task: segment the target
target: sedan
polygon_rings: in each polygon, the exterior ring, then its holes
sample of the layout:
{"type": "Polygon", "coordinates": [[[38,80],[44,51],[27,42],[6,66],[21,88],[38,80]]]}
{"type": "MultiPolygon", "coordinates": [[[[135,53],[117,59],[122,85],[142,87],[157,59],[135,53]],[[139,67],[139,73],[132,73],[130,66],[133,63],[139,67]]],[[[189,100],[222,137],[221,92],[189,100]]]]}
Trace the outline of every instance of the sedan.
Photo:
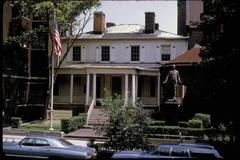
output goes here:
{"type": "Polygon", "coordinates": [[[3,151],[5,156],[8,157],[14,157],[27,158],[48,159],[54,160],[65,159],[77,159],[75,160],[84,159],[94,159],[96,156],[96,151],[94,148],[78,146],[74,145],[68,141],[62,138],[54,137],[48,137],[42,136],[32,137],[28,136],[30,137],[26,137],[18,143],[4,143],[3,146],[3,151]]]}

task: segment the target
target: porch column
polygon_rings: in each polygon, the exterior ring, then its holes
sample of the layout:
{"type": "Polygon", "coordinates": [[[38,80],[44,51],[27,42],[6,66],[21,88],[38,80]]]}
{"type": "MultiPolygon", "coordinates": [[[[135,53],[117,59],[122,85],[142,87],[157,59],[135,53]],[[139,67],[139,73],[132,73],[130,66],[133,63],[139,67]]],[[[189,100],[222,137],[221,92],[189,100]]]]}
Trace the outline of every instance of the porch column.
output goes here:
{"type": "Polygon", "coordinates": [[[136,75],[136,83],[135,88],[136,88],[135,93],[136,97],[135,95],[136,100],[138,97],[138,75],[136,75]]]}
{"type": "Polygon", "coordinates": [[[157,80],[158,82],[157,81],[158,85],[157,96],[157,104],[159,108],[159,112],[160,110],[160,95],[161,97],[160,92],[161,92],[160,89],[160,72],[159,72],[157,80]]]}
{"type": "Polygon", "coordinates": [[[96,73],[94,73],[93,76],[93,98],[95,101],[94,102],[94,106],[96,103],[96,73]]]}
{"type": "Polygon", "coordinates": [[[136,97],[136,75],[132,74],[132,104],[135,105],[136,97]]]}
{"type": "Polygon", "coordinates": [[[125,106],[128,102],[128,74],[125,74],[125,106]]]}
{"type": "Polygon", "coordinates": [[[86,91],[86,100],[85,104],[88,105],[89,103],[89,97],[90,83],[90,74],[87,74],[87,78],[86,91]]]}
{"type": "Polygon", "coordinates": [[[73,100],[73,74],[71,74],[70,77],[70,104],[72,104],[73,100]]]}

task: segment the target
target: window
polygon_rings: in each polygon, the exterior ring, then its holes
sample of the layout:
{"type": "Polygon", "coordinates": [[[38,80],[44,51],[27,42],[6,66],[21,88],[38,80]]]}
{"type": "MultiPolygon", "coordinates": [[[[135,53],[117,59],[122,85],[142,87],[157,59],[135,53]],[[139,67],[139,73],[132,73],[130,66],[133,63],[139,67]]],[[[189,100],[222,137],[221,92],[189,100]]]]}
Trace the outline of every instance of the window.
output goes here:
{"type": "Polygon", "coordinates": [[[171,156],[177,156],[188,157],[188,154],[187,149],[183,148],[173,148],[172,151],[171,156]]]}
{"type": "Polygon", "coordinates": [[[20,141],[21,145],[28,146],[33,146],[33,140],[35,139],[31,138],[27,138],[23,139],[21,142],[20,141]]]}
{"type": "Polygon", "coordinates": [[[170,45],[162,45],[161,48],[161,60],[164,61],[169,61],[170,59],[170,45]]]}
{"type": "Polygon", "coordinates": [[[159,147],[157,150],[159,155],[168,156],[169,156],[170,150],[170,148],[168,147],[159,147]]]}
{"type": "Polygon", "coordinates": [[[46,140],[40,139],[36,139],[35,142],[35,146],[50,146],[46,140]]]}
{"type": "Polygon", "coordinates": [[[102,46],[101,49],[101,61],[110,61],[110,47],[108,46],[102,46]]]}
{"type": "Polygon", "coordinates": [[[140,57],[140,47],[138,46],[131,46],[131,61],[139,61],[140,57]]]}
{"type": "Polygon", "coordinates": [[[150,82],[150,97],[156,97],[156,77],[151,77],[150,82]]]}
{"type": "Polygon", "coordinates": [[[73,60],[74,61],[81,61],[81,47],[73,47],[73,58],[72,56],[73,60]]]}

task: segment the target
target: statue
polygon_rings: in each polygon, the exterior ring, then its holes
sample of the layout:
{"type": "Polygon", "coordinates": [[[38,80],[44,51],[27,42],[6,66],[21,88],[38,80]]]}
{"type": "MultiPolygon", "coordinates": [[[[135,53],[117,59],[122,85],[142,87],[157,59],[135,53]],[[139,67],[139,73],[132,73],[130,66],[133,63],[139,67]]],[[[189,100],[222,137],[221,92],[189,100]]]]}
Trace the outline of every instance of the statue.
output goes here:
{"type": "Polygon", "coordinates": [[[177,96],[177,92],[178,84],[182,84],[182,83],[178,70],[175,69],[175,65],[172,65],[172,69],[169,72],[166,78],[163,83],[163,84],[167,84],[167,90],[169,91],[168,98],[173,99],[175,101],[177,101],[176,96],[177,96]]]}

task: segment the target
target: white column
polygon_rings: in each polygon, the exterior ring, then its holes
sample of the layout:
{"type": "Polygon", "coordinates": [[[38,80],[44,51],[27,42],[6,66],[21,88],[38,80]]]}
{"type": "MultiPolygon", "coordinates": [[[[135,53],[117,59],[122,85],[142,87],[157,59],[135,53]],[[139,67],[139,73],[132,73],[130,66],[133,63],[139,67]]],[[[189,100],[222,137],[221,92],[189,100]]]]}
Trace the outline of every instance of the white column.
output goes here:
{"type": "Polygon", "coordinates": [[[135,89],[136,87],[135,94],[136,96],[134,97],[138,98],[138,75],[136,75],[136,84],[135,89]]]}
{"type": "Polygon", "coordinates": [[[128,74],[125,74],[125,106],[128,102],[128,74]]]}
{"type": "Polygon", "coordinates": [[[132,104],[135,105],[136,97],[136,91],[135,93],[136,89],[136,75],[132,74],[132,104]]]}
{"type": "Polygon", "coordinates": [[[90,74],[87,74],[87,78],[86,91],[86,100],[85,104],[88,105],[89,103],[89,98],[90,84],[90,74]]]}
{"type": "Polygon", "coordinates": [[[160,92],[161,92],[160,89],[160,72],[159,72],[157,80],[158,82],[157,81],[158,85],[157,96],[157,104],[159,107],[159,112],[160,110],[160,95],[161,97],[160,92]]]}
{"type": "Polygon", "coordinates": [[[70,104],[72,104],[73,100],[73,74],[71,74],[70,77],[70,104]]]}
{"type": "Polygon", "coordinates": [[[94,73],[93,76],[93,99],[95,100],[94,105],[96,104],[96,73],[94,73]]]}

